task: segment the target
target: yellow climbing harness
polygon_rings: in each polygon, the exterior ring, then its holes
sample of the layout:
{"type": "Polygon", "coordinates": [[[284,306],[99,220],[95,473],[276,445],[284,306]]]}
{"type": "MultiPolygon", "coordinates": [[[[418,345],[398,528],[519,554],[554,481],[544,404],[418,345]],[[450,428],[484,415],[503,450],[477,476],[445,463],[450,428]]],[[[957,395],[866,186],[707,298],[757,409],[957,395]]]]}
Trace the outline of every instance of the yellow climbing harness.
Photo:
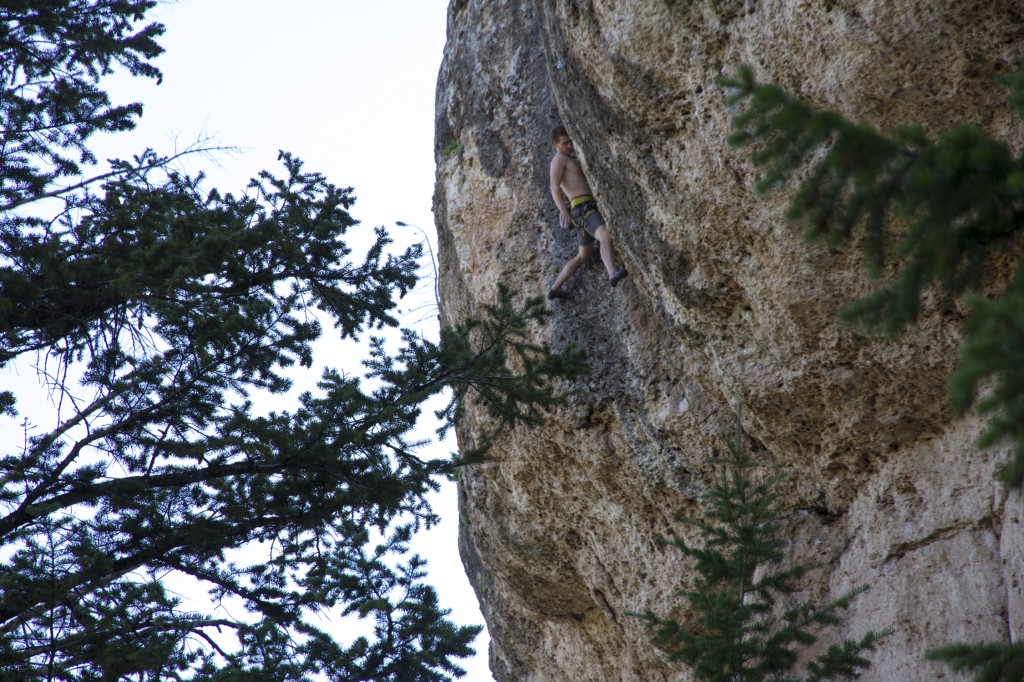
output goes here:
{"type": "Polygon", "coordinates": [[[597,211],[597,206],[596,201],[591,195],[582,195],[570,200],[570,214],[573,226],[580,229],[585,229],[586,220],[589,215],[597,211]]]}

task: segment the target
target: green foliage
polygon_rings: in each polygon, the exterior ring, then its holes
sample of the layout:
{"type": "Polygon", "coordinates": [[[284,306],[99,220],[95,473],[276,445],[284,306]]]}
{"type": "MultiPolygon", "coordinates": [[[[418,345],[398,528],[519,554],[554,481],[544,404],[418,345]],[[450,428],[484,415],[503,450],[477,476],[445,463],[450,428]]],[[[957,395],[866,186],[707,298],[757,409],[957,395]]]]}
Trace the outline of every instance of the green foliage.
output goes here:
{"type": "Polygon", "coordinates": [[[950,393],[953,409],[962,414],[973,404],[980,414],[990,415],[987,431],[979,438],[979,446],[988,447],[1003,439],[1009,439],[1015,446],[1015,456],[1000,472],[1000,479],[1008,485],[1017,486],[1024,484],[1024,362],[1024,284],[1024,273],[1018,272],[1015,281],[1001,296],[991,299],[978,295],[968,297],[972,315],[965,323],[960,365],[950,379],[950,393]],[[979,398],[979,387],[986,388],[979,398]]]}
{"type": "MultiPolygon", "coordinates": [[[[744,67],[734,76],[720,81],[729,91],[727,103],[737,109],[731,143],[756,145],[753,161],[765,170],[757,188],[763,192],[787,182],[796,170],[815,157],[808,177],[799,184],[787,216],[806,225],[809,239],[821,239],[838,249],[862,233],[863,254],[873,276],[895,271],[874,293],[850,305],[844,316],[894,337],[917,319],[925,292],[936,289],[949,296],[966,295],[972,318],[966,326],[960,366],[951,380],[952,405],[960,415],[974,405],[980,413],[991,415],[982,446],[1006,439],[1015,445],[1015,458],[1001,473],[1002,480],[1013,487],[1024,484],[1024,330],[1024,267],[1020,263],[1015,277],[1003,293],[990,299],[973,293],[990,261],[1012,248],[1024,224],[1024,157],[1014,156],[1006,143],[985,136],[975,125],[963,124],[932,138],[919,127],[903,126],[884,136],[867,125],[853,124],[834,112],[818,111],[775,86],[756,83],[751,69],[744,67]],[[991,383],[997,387],[979,399],[979,390],[991,383]]],[[[1024,76],[1018,75],[1002,79],[1011,88],[1010,104],[1024,116],[1024,76]]]]}
{"type": "MultiPolygon", "coordinates": [[[[478,628],[452,625],[407,544],[414,531],[437,521],[426,497],[456,465],[447,458],[426,458],[410,435],[426,399],[451,390],[453,403],[440,415],[450,422],[469,400],[494,417],[495,428],[534,421],[560,398],[554,385],[587,369],[577,348],[559,352],[530,342],[529,328],[546,315],[537,299],[517,305],[506,288],[480,318],[443,332],[436,344],[406,330],[393,353],[381,338],[370,339],[365,378],[326,368],[316,390],[301,395],[292,409],[265,413],[253,408],[257,396],[280,396],[291,388],[290,367],[314,365],[313,345],[329,322],[339,339],[350,341],[397,325],[396,302],[415,286],[421,248],[395,249],[384,229],[377,229],[360,255],[350,247],[352,194],[282,152],[280,172],[262,171],[241,197],[202,189],[203,179],[168,171],[166,159],[148,151],[91,181],[65,156],[69,148],[88,163],[84,142],[90,131],[129,128],[135,107],[112,113],[95,80],[116,63],[147,77],[157,73],[143,60],[159,53],[154,25],[134,34],[130,26],[153,2],[8,3],[0,12],[0,73],[32,81],[17,92],[46,92],[65,76],[91,92],[55,99],[31,121],[50,121],[57,137],[32,138],[15,114],[30,103],[3,97],[5,143],[0,149],[0,307],[0,367],[34,356],[58,402],[49,431],[5,439],[0,464],[0,669],[12,679],[94,680],[111,679],[303,680],[319,675],[335,680],[440,680],[463,675],[454,661],[469,654],[478,628]],[[325,613],[362,617],[372,632],[346,645],[320,629],[325,613]],[[61,198],[64,209],[50,219],[11,209],[48,197],[61,198]],[[209,609],[177,597],[181,583],[212,598],[209,609]],[[25,57],[29,42],[44,46],[32,59],[53,52],[47,68],[25,57]]],[[[0,420],[16,418],[15,390],[0,391],[0,420]]]]}
{"type": "Polygon", "coordinates": [[[502,429],[520,423],[529,426],[541,423],[544,409],[560,399],[550,378],[554,376],[576,379],[590,371],[583,350],[574,344],[556,352],[546,345],[531,341],[531,327],[546,321],[551,314],[542,297],[528,297],[519,308],[514,305],[513,292],[505,285],[499,282],[497,303],[483,305],[483,315],[442,331],[440,348],[448,359],[449,371],[443,379],[454,388],[452,399],[446,408],[436,414],[447,424],[454,423],[470,400],[484,409],[494,422],[490,429],[482,429],[478,437],[483,445],[462,455],[470,459],[486,450],[493,437],[502,429]]]}
{"type": "Polygon", "coordinates": [[[0,3],[0,125],[4,144],[0,146],[0,210],[7,210],[48,193],[55,183],[68,178],[79,179],[81,164],[95,163],[95,157],[85,144],[92,133],[131,130],[142,111],[141,104],[112,105],[106,92],[98,88],[98,80],[119,65],[133,74],[159,80],[160,71],[148,62],[164,51],[155,41],[163,34],[164,26],[154,23],[137,30],[135,24],[157,3],[153,0],[13,0],[0,3]]]}
{"type": "MultiPolygon", "coordinates": [[[[893,267],[898,275],[846,311],[847,316],[895,336],[916,319],[925,290],[937,287],[949,296],[965,295],[971,314],[965,325],[960,365],[950,380],[951,404],[959,415],[972,407],[990,419],[979,445],[984,448],[1006,439],[1014,444],[1014,457],[999,475],[1008,486],[1024,486],[1024,265],[1019,259],[1014,278],[1002,294],[986,297],[972,290],[993,256],[1019,247],[1019,234],[1024,223],[1024,156],[1014,156],[1006,143],[988,138],[973,125],[963,124],[932,139],[920,128],[904,126],[885,136],[864,125],[855,125],[835,113],[817,111],[774,86],[758,84],[749,68],[741,68],[735,76],[721,81],[731,92],[727,100],[731,106],[746,106],[734,118],[733,144],[758,144],[753,160],[766,169],[757,187],[762,192],[783,183],[819,149],[824,152],[795,194],[788,216],[809,226],[807,236],[838,248],[851,241],[857,228],[863,228],[865,258],[875,276],[893,267]]],[[[976,670],[975,682],[1024,679],[1024,647],[1019,643],[958,644],[929,650],[928,659],[946,661],[954,671],[976,670]]],[[[1001,78],[1010,90],[1009,105],[1024,118],[1024,73],[1001,78]]]]}
{"type": "MultiPolygon", "coordinates": [[[[856,588],[822,607],[801,604],[777,611],[778,600],[797,591],[801,580],[818,564],[802,563],[783,568],[786,542],[779,521],[781,511],[773,490],[778,476],[755,482],[750,472],[758,466],[742,445],[739,415],[735,432],[728,444],[729,455],[710,459],[717,470],[717,482],[706,492],[707,520],[683,518],[699,532],[702,544],[695,547],[679,539],[667,541],[693,562],[694,583],[679,593],[695,615],[690,623],[659,617],[649,610],[639,615],[653,631],[659,645],[671,652],[671,659],[681,661],[692,667],[697,678],[711,682],[756,682],[762,680],[797,679],[788,676],[797,663],[800,651],[817,640],[810,630],[814,626],[839,624],[839,616],[866,587],[856,588]]],[[[806,680],[852,679],[871,664],[862,654],[873,649],[891,630],[869,632],[857,641],[847,640],[808,662],[806,680]]]]}
{"type": "Polygon", "coordinates": [[[955,644],[930,650],[926,655],[927,659],[947,662],[952,670],[959,672],[966,671],[976,671],[973,682],[1010,682],[1024,679],[1024,644],[1019,642],[1013,644],[999,643],[955,644]]]}
{"type": "MultiPolygon", "coordinates": [[[[64,368],[82,367],[82,386],[59,385],[77,408],[55,428],[0,458],[0,537],[11,556],[0,569],[0,636],[7,638],[0,665],[36,675],[50,656],[75,680],[76,670],[139,670],[226,667],[243,671],[269,666],[291,680],[318,669],[342,671],[337,679],[436,679],[421,671],[407,678],[390,671],[423,666],[456,672],[448,658],[465,655],[476,629],[450,626],[429,587],[420,584],[417,558],[404,569],[386,569],[381,553],[366,554],[367,526],[389,535],[400,519],[428,525],[436,520],[424,497],[453,466],[447,459],[422,459],[407,438],[426,399],[449,388],[454,392],[449,420],[464,401],[477,400],[503,424],[530,423],[558,399],[551,382],[555,377],[576,376],[585,367],[575,348],[560,354],[525,341],[528,324],[543,317],[535,300],[517,308],[507,290],[482,319],[445,332],[437,344],[406,331],[403,345],[393,357],[376,338],[366,365],[376,387],[367,393],[358,380],[327,369],[316,393],[302,394],[296,411],[255,415],[246,395],[257,390],[280,394],[291,386],[284,369],[313,362],[311,343],[322,334],[314,308],[332,320],[341,338],[395,324],[393,296],[412,287],[419,248],[385,256],[388,239],[380,230],[364,261],[353,262],[341,237],[354,223],[345,209],[351,198],[284,154],[285,177],[265,174],[252,185],[257,199],[237,199],[199,192],[196,181],[172,175],[160,186],[134,177],[111,181],[83,219],[45,234],[6,231],[0,295],[11,311],[0,331],[0,359],[38,350],[64,368]],[[309,616],[340,602],[382,622],[377,643],[345,649],[317,631],[309,616]],[[207,584],[216,600],[242,599],[250,614],[237,620],[183,611],[158,578],[171,571],[207,584]],[[242,648],[215,665],[210,648],[197,647],[211,629],[234,630],[242,648]],[[265,545],[263,561],[237,566],[225,558],[232,549],[265,545]],[[398,604],[384,600],[388,581],[409,595],[398,604]],[[420,630],[407,634],[394,624],[408,622],[420,630]]],[[[404,541],[385,542],[389,555],[402,556],[404,541]]]]}
{"type": "Polygon", "coordinates": [[[453,139],[442,149],[442,153],[446,156],[450,155],[459,149],[461,145],[458,139],[453,139]]]}

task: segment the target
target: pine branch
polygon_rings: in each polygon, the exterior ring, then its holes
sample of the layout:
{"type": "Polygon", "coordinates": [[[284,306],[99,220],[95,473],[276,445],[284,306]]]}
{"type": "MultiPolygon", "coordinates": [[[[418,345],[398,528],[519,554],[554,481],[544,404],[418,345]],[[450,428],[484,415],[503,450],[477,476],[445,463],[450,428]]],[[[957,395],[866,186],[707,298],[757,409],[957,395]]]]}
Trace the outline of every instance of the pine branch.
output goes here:
{"type": "Polygon", "coordinates": [[[977,296],[968,297],[971,314],[965,325],[965,337],[961,350],[961,362],[949,381],[951,401],[955,413],[964,414],[972,405],[980,415],[989,415],[987,428],[979,440],[979,447],[988,447],[1002,441],[1008,441],[1014,445],[1014,457],[999,473],[1000,480],[1010,487],[1024,486],[1024,316],[1024,277],[1019,276],[1011,288],[1000,297],[993,299],[977,296]]]}
{"type": "Polygon", "coordinates": [[[808,662],[807,667],[809,674],[805,682],[824,682],[828,680],[841,679],[851,680],[859,678],[862,671],[870,666],[870,661],[862,654],[874,650],[881,640],[894,632],[894,628],[888,628],[881,631],[869,631],[859,640],[846,640],[840,644],[831,645],[825,653],[808,662]]]}
{"type": "MultiPolygon", "coordinates": [[[[985,298],[976,291],[980,278],[995,257],[1002,257],[1008,249],[1019,253],[1019,236],[1024,228],[1024,156],[1014,156],[1006,143],[989,138],[975,126],[966,123],[932,137],[919,127],[903,126],[885,136],[866,125],[855,125],[834,112],[822,112],[772,86],[759,84],[748,66],[718,82],[728,91],[726,103],[734,108],[732,144],[754,146],[753,162],[764,169],[757,190],[764,192],[784,184],[817,153],[821,155],[794,194],[787,216],[806,226],[808,239],[823,239],[834,248],[844,247],[862,233],[864,259],[876,279],[891,271],[873,293],[847,307],[842,316],[894,337],[919,318],[924,294],[936,289],[951,297],[966,295],[970,306],[960,364],[951,381],[951,403],[960,415],[972,407],[989,418],[989,427],[979,443],[982,448],[1007,440],[1014,446],[1014,458],[999,476],[1008,486],[1024,486],[1024,378],[1021,352],[1024,336],[1018,321],[1024,317],[1024,263],[1018,258],[1015,280],[1004,292],[985,298]],[[979,396],[979,389],[991,381],[996,387],[979,396]]],[[[1024,73],[1001,78],[1010,89],[1010,105],[1024,117],[1024,73]]]]}
{"type": "Polygon", "coordinates": [[[954,672],[975,671],[974,682],[1008,682],[1024,679],[1024,643],[997,643],[953,644],[929,650],[926,654],[926,659],[946,662],[954,672]]]}

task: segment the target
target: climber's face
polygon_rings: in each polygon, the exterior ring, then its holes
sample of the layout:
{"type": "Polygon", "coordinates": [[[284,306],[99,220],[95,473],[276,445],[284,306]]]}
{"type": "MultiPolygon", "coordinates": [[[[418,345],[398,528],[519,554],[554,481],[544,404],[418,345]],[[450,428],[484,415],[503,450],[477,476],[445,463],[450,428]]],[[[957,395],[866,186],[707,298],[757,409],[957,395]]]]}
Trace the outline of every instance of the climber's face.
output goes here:
{"type": "Polygon", "coordinates": [[[568,155],[573,151],[573,144],[570,138],[565,136],[559,138],[553,143],[557,152],[568,155]]]}

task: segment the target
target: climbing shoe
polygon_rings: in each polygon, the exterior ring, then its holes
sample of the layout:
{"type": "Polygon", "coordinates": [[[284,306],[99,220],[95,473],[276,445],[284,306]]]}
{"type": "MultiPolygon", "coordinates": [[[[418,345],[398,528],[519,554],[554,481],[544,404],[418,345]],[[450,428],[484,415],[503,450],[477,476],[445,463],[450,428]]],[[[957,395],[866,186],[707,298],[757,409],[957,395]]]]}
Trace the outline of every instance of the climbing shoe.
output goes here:
{"type": "Polygon", "coordinates": [[[553,289],[549,289],[547,296],[548,300],[563,299],[569,299],[569,294],[561,289],[557,290],[553,289]]]}
{"type": "Polygon", "coordinates": [[[608,280],[610,285],[614,288],[618,283],[628,275],[626,268],[620,268],[611,275],[608,280]]]}

